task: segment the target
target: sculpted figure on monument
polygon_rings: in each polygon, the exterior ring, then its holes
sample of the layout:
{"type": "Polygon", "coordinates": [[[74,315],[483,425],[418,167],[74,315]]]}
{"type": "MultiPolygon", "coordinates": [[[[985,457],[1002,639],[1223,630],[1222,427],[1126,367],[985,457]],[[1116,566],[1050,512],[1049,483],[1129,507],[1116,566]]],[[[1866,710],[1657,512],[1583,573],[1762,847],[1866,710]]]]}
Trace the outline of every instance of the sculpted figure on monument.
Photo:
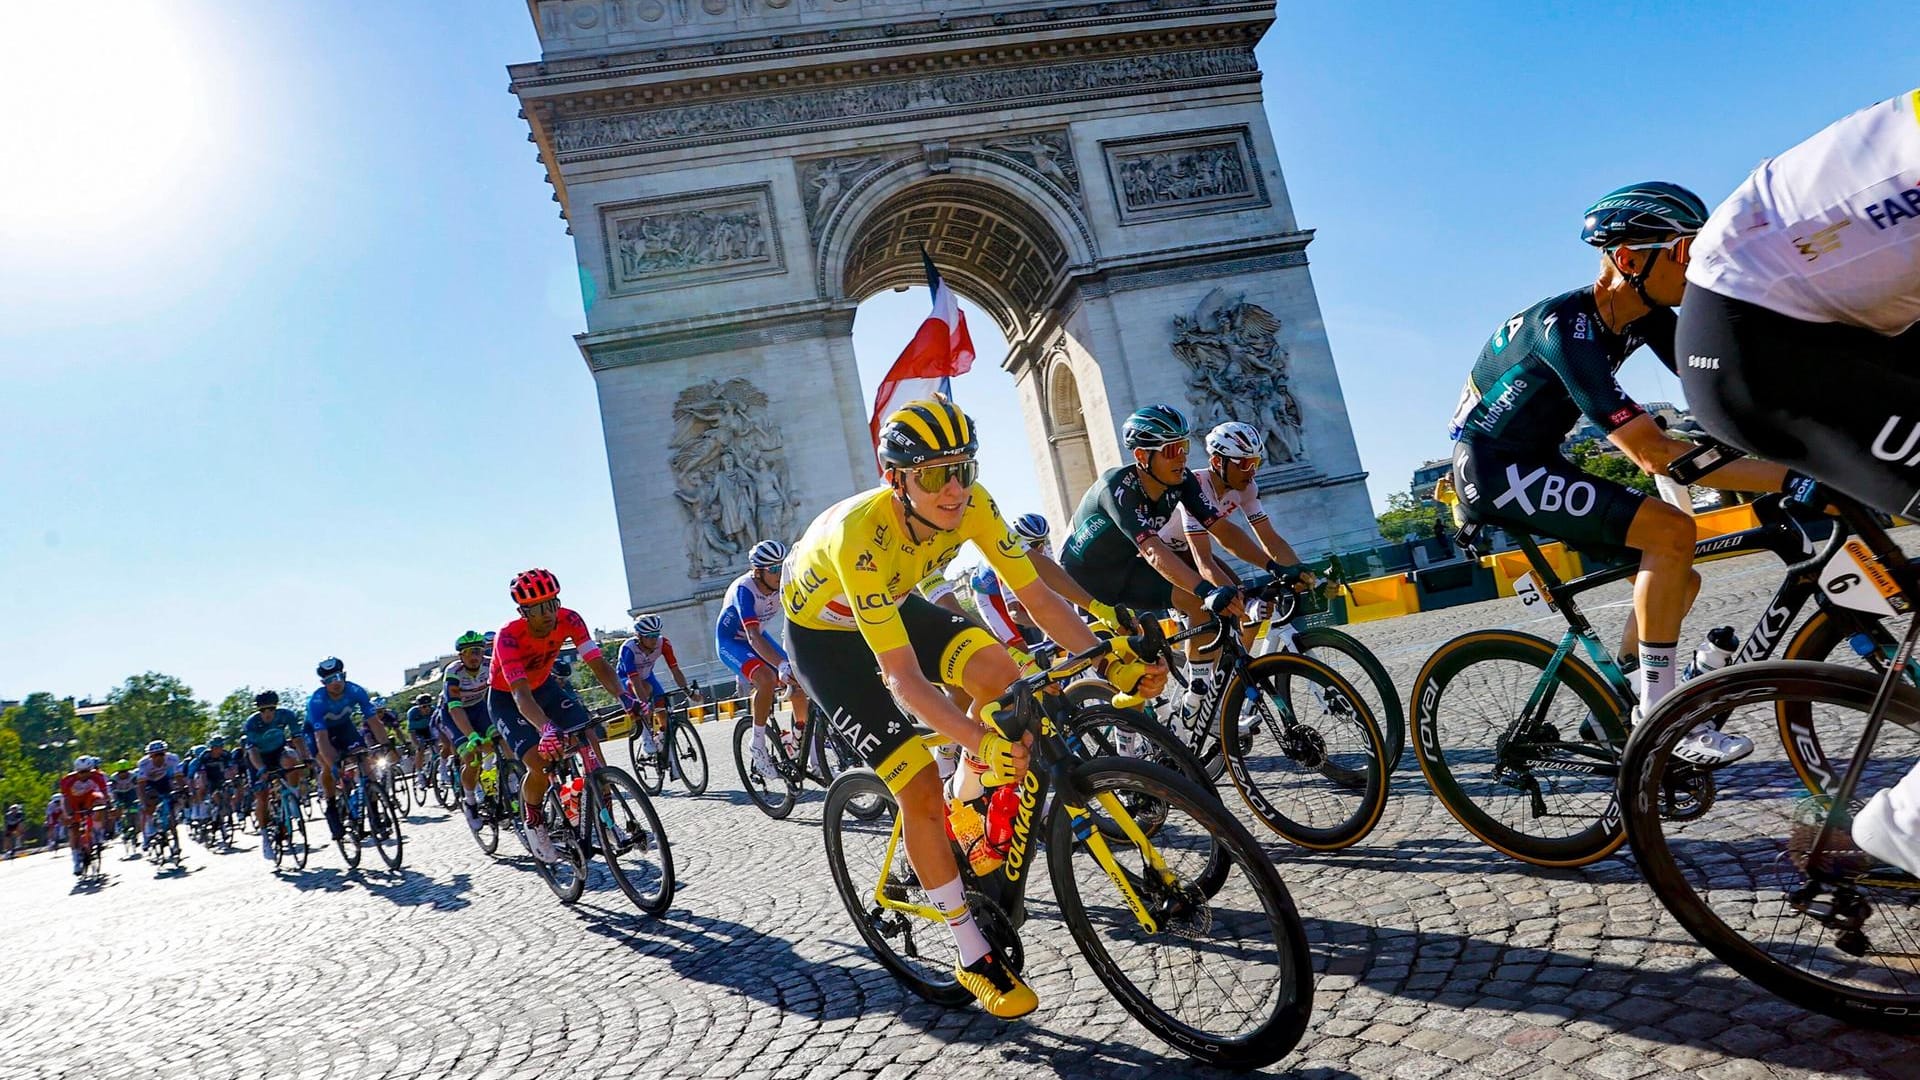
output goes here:
{"type": "Polygon", "coordinates": [[[792,531],[794,503],[790,496],[784,443],[767,416],[767,396],[743,378],[713,380],[683,389],[675,404],[670,466],[677,485],[674,494],[686,514],[689,575],[694,580],[736,573],[741,555],[761,537],[785,537],[792,531]]]}
{"type": "Polygon", "coordinates": [[[1029,160],[1035,171],[1067,192],[1078,194],[1079,188],[1077,169],[1065,134],[1057,132],[1042,132],[1017,139],[982,143],[984,149],[997,151],[1029,160]]]}
{"type": "Polygon", "coordinates": [[[1203,299],[1193,316],[1176,316],[1171,350],[1187,366],[1187,398],[1200,430],[1231,420],[1253,424],[1266,433],[1266,459],[1272,463],[1288,463],[1303,459],[1302,418],[1298,402],[1287,386],[1287,356],[1277,341],[1281,321],[1265,309],[1238,296],[1229,302],[1217,288],[1203,299]]]}
{"type": "Polygon", "coordinates": [[[619,221],[616,227],[615,250],[621,279],[631,279],[669,271],[689,269],[764,258],[769,252],[766,225],[758,211],[747,209],[717,211],[687,210],[653,214],[619,221]]]}

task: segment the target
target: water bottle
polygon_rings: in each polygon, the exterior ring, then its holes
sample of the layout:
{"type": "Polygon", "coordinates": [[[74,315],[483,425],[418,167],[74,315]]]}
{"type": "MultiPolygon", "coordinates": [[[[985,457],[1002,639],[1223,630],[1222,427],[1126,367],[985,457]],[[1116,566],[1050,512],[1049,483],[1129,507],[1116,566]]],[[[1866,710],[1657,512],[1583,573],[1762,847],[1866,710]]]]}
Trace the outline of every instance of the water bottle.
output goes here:
{"type": "Polygon", "coordinates": [[[584,788],[584,780],[577,776],[572,778],[561,788],[560,799],[565,817],[570,824],[578,824],[580,816],[580,806],[584,788]]]}
{"type": "Polygon", "coordinates": [[[1006,785],[996,789],[990,801],[986,818],[985,837],[987,845],[997,859],[1003,860],[1010,848],[1013,832],[1013,822],[1020,805],[1019,790],[1016,785],[1006,785]]]}
{"type": "Polygon", "coordinates": [[[1732,626],[1720,626],[1712,629],[1696,650],[1692,661],[1688,664],[1683,673],[1683,680],[1688,680],[1725,666],[1730,661],[1739,645],[1737,633],[1732,626]]]}
{"type": "Polygon", "coordinates": [[[482,790],[489,799],[497,796],[497,767],[491,764],[479,773],[479,783],[482,790]]]}
{"type": "Polygon", "coordinates": [[[949,834],[967,856],[969,864],[975,874],[983,876],[999,868],[1003,860],[992,852],[985,840],[986,822],[980,812],[972,803],[956,800],[950,802],[947,824],[949,834]]]}

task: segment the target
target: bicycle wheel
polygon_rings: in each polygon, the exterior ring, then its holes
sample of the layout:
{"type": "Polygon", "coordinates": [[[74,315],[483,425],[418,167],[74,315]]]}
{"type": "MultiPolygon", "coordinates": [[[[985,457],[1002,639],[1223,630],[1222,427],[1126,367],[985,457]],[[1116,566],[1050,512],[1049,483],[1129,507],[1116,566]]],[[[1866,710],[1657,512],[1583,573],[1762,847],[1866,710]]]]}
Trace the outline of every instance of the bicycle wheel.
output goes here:
{"type": "Polygon", "coordinates": [[[618,887],[636,907],[647,914],[662,915],[670,908],[676,886],[671,851],[665,830],[650,800],[631,776],[616,767],[606,766],[594,771],[590,788],[596,850],[606,862],[618,887]]]}
{"type": "MultiPolygon", "coordinates": [[[[1163,726],[1140,710],[1119,709],[1109,704],[1083,706],[1071,715],[1069,744],[1079,743],[1075,754],[1083,758],[1114,757],[1142,760],[1178,772],[1218,799],[1216,790],[1207,778],[1205,768],[1186,745],[1163,726]]],[[[1123,807],[1150,838],[1166,820],[1168,808],[1143,791],[1131,791],[1121,795],[1123,807]]],[[[1218,849],[1208,869],[1197,877],[1203,891],[1210,895],[1222,885],[1230,865],[1225,849],[1218,849]]],[[[1104,829],[1116,827],[1112,821],[1096,819],[1096,826],[1104,829]]],[[[1110,842],[1123,836],[1119,831],[1107,834],[1110,842]]]]}
{"type": "Polygon", "coordinates": [[[679,777],[689,794],[697,796],[705,793],[709,778],[707,758],[699,736],[692,724],[683,719],[673,719],[668,724],[668,752],[679,773],[679,777]]]}
{"type": "Polygon", "coordinates": [[[356,782],[355,786],[338,794],[336,801],[340,830],[335,842],[349,868],[357,868],[360,862],[365,824],[365,792],[356,782]]]}
{"type": "Polygon", "coordinates": [[[292,859],[296,869],[305,870],[309,859],[310,851],[307,825],[297,800],[287,796],[282,805],[281,834],[276,847],[276,869],[284,859],[292,859]]]}
{"type": "Polygon", "coordinates": [[[1413,687],[1415,750],[1420,767],[1436,797],[1470,834],[1513,858],[1546,867],[1582,867],[1614,853],[1625,840],[1615,794],[1619,748],[1624,742],[1621,707],[1593,669],[1567,656],[1546,677],[1557,648],[1543,639],[1511,631],[1480,631],[1454,638],[1430,656],[1413,687]],[[1596,742],[1581,733],[1597,727],[1604,738],[1596,742]]]}
{"type": "Polygon", "coordinates": [[[394,800],[390,784],[369,788],[370,799],[366,811],[369,829],[377,852],[389,869],[397,870],[401,868],[404,852],[404,839],[402,831],[402,819],[394,800]]]}
{"type": "Polygon", "coordinates": [[[388,770],[386,786],[391,800],[397,807],[402,818],[411,814],[413,807],[413,799],[411,774],[401,774],[395,765],[388,770]]]}
{"type": "Polygon", "coordinates": [[[950,1008],[970,1003],[972,996],[954,977],[959,957],[947,927],[940,922],[880,906],[875,896],[877,887],[891,900],[923,906],[931,906],[908,860],[904,843],[892,841],[898,810],[897,798],[875,772],[865,769],[844,773],[828,788],[823,813],[823,833],[829,868],[836,888],[855,927],[882,966],[918,997],[950,1008]],[[870,820],[852,811],[855,804],[877,804],[879,811],[870,820]]]}
{"type": "Polygon", "coordinates": [[[775,820],[784,819],[791,813],[797,801],[798,789],[791,777],[791,770],[783,767],[786,757],[784,744],[778,732],[769,723],[766,738],[767,747],[779,775],[771,779],[763,777],[753,769],[751,747],[753,727],[750,717],[742,717],[735,725],[733,744],[734,757],[743,788],[748,796],[762,811],[775,820]]]}
{"type": "MultiPolygon", "coordinates": [[[[1859,723],[1865,715],[1817,713],[1807,701],[1781,700],[1776,707],[1776,726],[1789,760],[1809,792],[1819,794],[1834,790],[1862,733],[1859,723]],[[1825,748],[1830,744],[1839,749],[1839,759],[1831,758],[1825,748]],[[1852,726],[1839,729],[1836,725],[1852,722],[1852,726]]],[[[1872,618],[1843,609],[1818,608],[1807,619],[1782,651],[1783,659],[1835,662],[1864,671],[1881,672],[1907,629],[1905,616],[1892,621],[1872,618]],[[1873,652],[1862,658],[1851,645],[1862,634],[1873,652]]]]}
{"type": "Polygon", "coordinates": [[[470,832],[475,842],[484,853],[490,856],[495,855],[498,848],[499,834],[498,819],[503,816],[499,809],[498,800],[483,794],[477,812],[478,825],[468,825],[470,832]]]}
{"type": "Polygon", "coordinates": [[[1380,727],[1388,773],[1398,770],[1406,742],[1406,727],[1403,706],[1391,677],[1377,658],[1367,647],[1347,633],[1330,627],[1301,630],[1295,635],[1295,644],[1302,654],[1319,661],[1342,675],[1358,692],[1380,727]]]}
{"type": "Polygon", "coordinates": [[[1351,846],[1371,832],[1384,812],[1388,796],[1388,760],[1377,724],[1354,686],[1323,663],[1296,653],[1270,653],[1236,668],[1221,693],[1218,734],[1232,782],[1253,815],[1276,834],[1302,847],[1325,852],[1351,846]]]}
{"type": "MultiPolygon", "coordinates": [[[[1786,752],[1767,745],[1740,761],[1708,773],[1712,783],[1675,814],[1673,791],[1702,774],[1670,756],[1674,745],[1701,721],[1724,716],[1728,730],[1757,736],[1771,726],[1782,702],[1806,706],[1822,729],[1862,731],[1880,676],[1855,667],[1798,661],[1767,661],[1737,665],[1691,681],[1674,692],[1635,732],[1625,752],[1621,785],[1626,827],[1642,871],[1667,910],[1714,955],[1761,986],[1798,1005],[1851,1023],[1920,1036],[1920,908],[1911,903],[1920,882],[1857,850],[1843,826],[1821,856],[1822,884],[1811,886],[1807,872],[1812,844],[1829,812],[1831,799],[1808,795],[1786,752]]],[[[1896,694],[1855,797],[1862,800],[1900,780],[1920,756],[1912,725],[1920,724],[1920,691],[1902,685],[1896,694]]]]}
{"type": "Polygon", "coordinates": [[[1047,846],[1052,886],[1069,931],[1098,976],[1122,1006],[1154,1034],[1193,1058],[1228,1069],[1254,1069],[1278,1061],[1298,1044],[1312,1009],[1312,966],[1304,928],[1285,885],[1253,836],[1205,789],[1167,768],[1131,759],[1101,757],[1074,767],[1070,791],[1056,793],[1047,846]],[[1124,828],[1116,816],[1137,797],[1165,805],[1168,819],[1150,836],[1151,852],[1124,841],[1107,842],[1113,865],[1105,865],[1090,842],[1076,840],[1075,808],[1092,815],[1102,837],[1124,828]],[[1209,896],[1198,882],[1221,849],[1230,863],[1228,880],[1209,896]],[[1129,885],[1128,893],[1116,886],[1114,870],[1129,885]]]}
{"type": "Polygon", "coordinates": [[[462,791],[459,782],[457,762],[451,759],[437,758],[431,775],[434,797],[443,810],[457,810],[462,791]]]}
{"type": "Polygon", "coordinates": [[[558,857],[550,863],[534,859],[536,871],[563,905],[573,905],[584,892],[587,880],[587,858],[573,827],[566,817],[556,789],[557,785],[549,787],[543,803],[549,837],[558,857]]]}

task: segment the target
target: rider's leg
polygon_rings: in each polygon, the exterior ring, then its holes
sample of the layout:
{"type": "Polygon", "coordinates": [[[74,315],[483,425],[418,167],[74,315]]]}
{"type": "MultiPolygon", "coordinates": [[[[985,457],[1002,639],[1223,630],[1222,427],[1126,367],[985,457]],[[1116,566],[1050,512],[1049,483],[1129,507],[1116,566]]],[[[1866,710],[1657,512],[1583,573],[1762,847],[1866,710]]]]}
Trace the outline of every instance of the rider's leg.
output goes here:
{"type": "MultiPolygon", "coordinates": [[[[1623,631],[1618,655],[1623,661],[1629,657],[1633,657],[1637,663],[1636,653],[1640,642],[1637,611],[1630,609],[1623,631]]],[[[1683,611],[1690,611],[1701,587],[1701,579],[1698,570],[1692,570],[1688,578],[1686,597],[1683,611]]]]}
{"type": "Polygon", "coordinates": [[[764,662],[751,667],[749,679],[751,687],[750,712],[753,727],[752,748],[757,751],[765,747],[765,728],[772,711],[779,682],[776,672],[764,662]]]}
{"type": "Polygon", "coordinates": [[[1634,614],[1638,637],[1640,697],[1642,712],[1649,713],[1674,687],[1678,676],[1674,661],[1681,623],[1699,583],[1692,569],[1693,549],[1697,534],[1693,518],[1660,500],[1643,500],[1626,534],[1627,545],[1641,552],[1640,570],[1634,582],[1634,614]]]}

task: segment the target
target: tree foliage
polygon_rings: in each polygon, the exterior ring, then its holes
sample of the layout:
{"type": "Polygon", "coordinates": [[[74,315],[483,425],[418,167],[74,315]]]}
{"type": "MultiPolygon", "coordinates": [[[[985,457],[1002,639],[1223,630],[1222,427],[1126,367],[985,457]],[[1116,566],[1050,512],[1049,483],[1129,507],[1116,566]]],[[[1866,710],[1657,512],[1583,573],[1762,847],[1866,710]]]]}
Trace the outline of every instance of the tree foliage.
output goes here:
{"type": "Polygon", "coordinates": [[[28,695],[21,704],[8,709],[0,722],[17,735],[20,755],[39,772],[59,774],[65,771],[63,764],[77,751],[71,744],[77,738],[75,706],[71,699],[61,699],[48,692],[37,692],[28,695]]]}
{"type": "Polygon", "coordinates": [[[215,731],[208,705],[193,698],[191,688],[175,677],[153,672],[132,676],[108,695],[108,709],[80,725],[79,736],[89,752],[109,760],[137,755],[148,740],[163,739],[179,749],[203,741],[215,731]]]}
{"type": "Polygon", "coordinates": [[[1446,511],[1440,507],[1424,505],[1408,491],[1390,492],[1387,498],[1388,510],[1377,517],[1377,526],[1382,536],[1389,542],[1399,542],[1409,539],[1419,539],[1433,536],[1435,524],[1446,511]]]}
{"type": "Polygon", "coordinates": [[[1654,480],[1623,454],[1607,452],[1607,448],[1596,440],[1586,440],[1573,446],[1568,453],[1569,459],[1586,473],[1612,481],[1644,494],[1655,495],[1657,491],[1654,480]]]}

